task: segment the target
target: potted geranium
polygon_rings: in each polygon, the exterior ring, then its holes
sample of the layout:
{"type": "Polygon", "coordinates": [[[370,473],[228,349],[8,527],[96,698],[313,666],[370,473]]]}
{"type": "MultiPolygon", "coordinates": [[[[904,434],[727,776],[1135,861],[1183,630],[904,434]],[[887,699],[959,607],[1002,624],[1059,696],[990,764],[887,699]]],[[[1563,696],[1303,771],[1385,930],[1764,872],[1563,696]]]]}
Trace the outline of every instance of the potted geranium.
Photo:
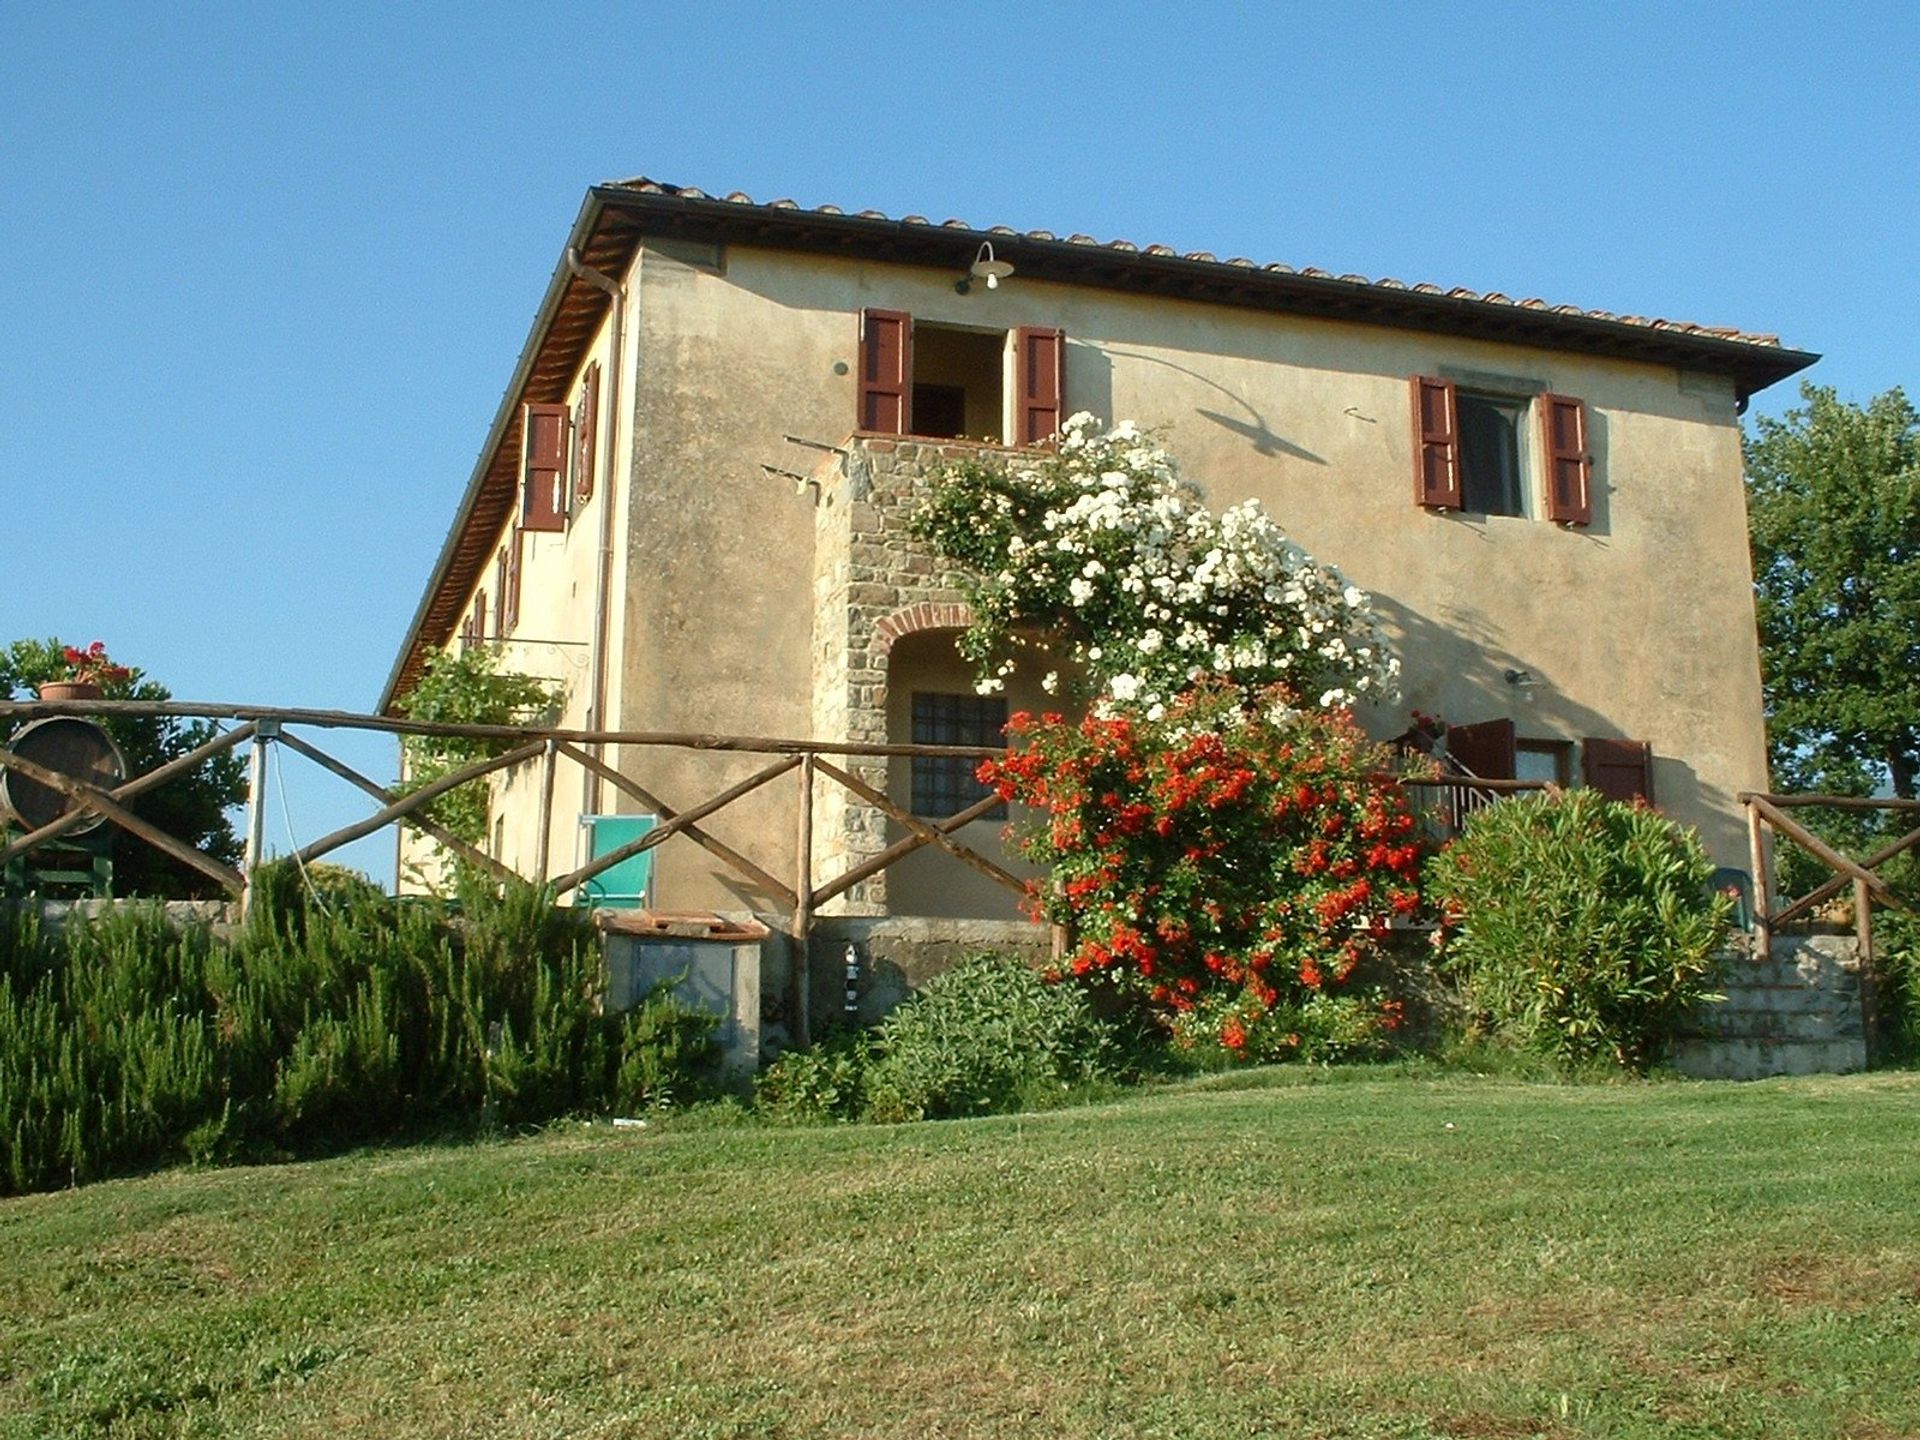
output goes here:
{"type": "Polygon", "coordinates": [[[42,683],[38,688],[39,698],[45,701],[97,700],[103,698],[107,686],[124,682],[132,678],[131,669],[111,661],[103,642],[96,640],[84,649],[68,646],[63,649],[63,657],[69,669],[69,678],[42,683]]]}

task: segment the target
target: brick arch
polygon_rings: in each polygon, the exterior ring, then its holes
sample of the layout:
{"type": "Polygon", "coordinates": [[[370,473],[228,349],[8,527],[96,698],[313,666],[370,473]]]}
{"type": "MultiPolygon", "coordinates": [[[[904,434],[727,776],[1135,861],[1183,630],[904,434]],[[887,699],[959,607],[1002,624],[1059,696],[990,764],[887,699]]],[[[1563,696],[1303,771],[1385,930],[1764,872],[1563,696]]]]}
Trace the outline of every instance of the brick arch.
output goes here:
{"type": "Polygon", "coordinates": [[[953,602],[920,602],[893,612],[875,623],[873,649],[878,656],[886,656],[898,639],[910,634],[933,629],[964,629],[974,624],[974,616],[968,604],[953,602]]]}

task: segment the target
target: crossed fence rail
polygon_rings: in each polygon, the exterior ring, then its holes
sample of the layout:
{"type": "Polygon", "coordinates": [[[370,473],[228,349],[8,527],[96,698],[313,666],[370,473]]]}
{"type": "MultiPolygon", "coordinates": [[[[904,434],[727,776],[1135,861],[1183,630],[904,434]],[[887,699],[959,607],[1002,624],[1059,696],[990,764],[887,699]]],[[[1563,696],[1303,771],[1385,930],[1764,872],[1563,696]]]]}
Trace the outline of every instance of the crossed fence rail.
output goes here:
{"type": "MultiPolygon", "coordinates": [[[[376,812],[300,847],[294,857],[304,865],[393,824],[415,829],[493,877],[528,879],[562,896],[632,857],[679,837],[699,846],[774,900],[789,916],[801,972],[813,920],[822,905],[922,849],[933,847],[1020,896],[1029,884],[954,835],[998,804],[991,795],[940,821],[914,815],[846,767],[854,759],[902,757],[994,758],[1007,753],[1000,747],[835,742],[686,732],[621,731],[432,722],[331,710],[198,703],[85,700],[0,702],[0,720],[130,717],[194,719],[230,726],[193,750],[107,791],[0,748],[0,766],[58,792],[72,804],[60,817],[0,844],[0,864],[56,842],[97,815],[208,878],[245,907],[251,892],[250,877],[263,858],[264,778],[268,748],[277,743],[379,801],[376,812]],[[131,806],[140,796],[246,743],[252,745],[245,858],[239,870],[145,821],[131,806]],[[437,822],[426,808],[452,788],[534,763],[541,767],[535,875],[523,876],[437,822]],[[648,833],[555,876],[550,847],[557,770],[562,763],[573,764],[653,812],[660,822],[648,833]],[[502,750],[403,793],[362,773],[299,732],[349,730],[496,742],[502,750]],[[796,859],[790,884],[714,834],[700,822],[791,772],[798,775],[796,859]],[[612,747],[736,753],[771,757],[752,774],[681,810],[604,757],[612,747]],[[816,878],[813,819],[816,787],[824,778],[904,829],[904,837],[825,880],[816,878]]],[[[1893,858],[1920,845],[1920,828],[1857,860],[1833,848],[1785,812],[1805,807],[1920,813],[1920,800],[1742,793],[1750,831],[1756,949],[1764,955],[1776,928],[1808,915],[1851,885],[1863,976],[1871,978],[1873,905],[1912,909],[1877,873],[1893,858]],[[1802,846],[1836,873],[1804,897],[1776,905],[1772,835],[1802,846]]],[[[1473,813],[1512,794],[1555,789],[1543,782],[1487,779],[1456,770],[1436,775],[1382,775],[1416,793],[1416,808],[1439,835],[1456,833],[1473,813]]],[[[806,977],[795,983],[803,1032],[806,977]]]]}

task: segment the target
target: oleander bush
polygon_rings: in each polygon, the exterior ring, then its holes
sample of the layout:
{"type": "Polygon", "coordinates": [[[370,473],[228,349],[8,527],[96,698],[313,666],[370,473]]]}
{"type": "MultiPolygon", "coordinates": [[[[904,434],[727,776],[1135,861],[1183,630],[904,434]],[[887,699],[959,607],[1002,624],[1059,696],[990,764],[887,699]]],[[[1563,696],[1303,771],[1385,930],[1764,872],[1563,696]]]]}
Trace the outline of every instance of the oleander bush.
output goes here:
{"type": "Polygon", "coordinates": [[[1709,997],[1732,909],[1729,897],[1708,892],[1712,867],[1696,834],[1642,805],[1626,805],[1585,789],[1510,799],[1475,813],[1459,839],[1429,862],[1428,889],[1447,919],[1439,965],[1459,983],[1472,1030],[1576,1064],[1602,1057],[1638,1073],[1659,1058],[1690,1015],[1709,997]]]}
{"type": "Polygon", "coordinates": [[[0,918],[0,1193],[45,1188],[155,1164],[311,1154],[351,1144],[490,1123],[523,1126],[570,1114],[675,1103],[698,1096],[712,1077],[714,1020],[657,993],[625,1016],[603,1012],[599,951],[585,922],[524,885],[496,894],[476,888],[453,914],[444,906],[391,901],[372,889],[337,883],[311,889],[294,869],[273,865],[256,872],[256,900],[245,928],[227,940],[202,927],[173,928],[155,908],[130,908],[50,934],[27,909],[0,918]]]}

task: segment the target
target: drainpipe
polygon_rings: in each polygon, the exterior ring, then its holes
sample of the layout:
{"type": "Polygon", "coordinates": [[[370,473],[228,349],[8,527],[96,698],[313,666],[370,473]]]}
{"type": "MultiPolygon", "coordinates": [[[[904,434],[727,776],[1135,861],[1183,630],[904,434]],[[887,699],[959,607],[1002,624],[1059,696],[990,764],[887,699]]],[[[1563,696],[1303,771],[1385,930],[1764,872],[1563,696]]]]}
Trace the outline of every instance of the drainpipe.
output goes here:
{"type": "MultiPolygon", "coordinates": [[[[609,295],[612,303],[606,396],[607,432],[600,493],[601,511],[589,659],[590,695],[587,729],[604,729],[607,694],[607,652],[613,565],[613,528],[618,432],[621,419],[620,397],[626,288],[605,274],[585,264],[577,247],[569,247],[564,258],[569,270],[577,278],[609,295]]],[[[584,814],[601,814],[602,780],[590,769],[585,774],[582,808],[584,814]]],[[[589,749],[595,760],[603,760],[603,745],[596,741],[589,749]]]]}

